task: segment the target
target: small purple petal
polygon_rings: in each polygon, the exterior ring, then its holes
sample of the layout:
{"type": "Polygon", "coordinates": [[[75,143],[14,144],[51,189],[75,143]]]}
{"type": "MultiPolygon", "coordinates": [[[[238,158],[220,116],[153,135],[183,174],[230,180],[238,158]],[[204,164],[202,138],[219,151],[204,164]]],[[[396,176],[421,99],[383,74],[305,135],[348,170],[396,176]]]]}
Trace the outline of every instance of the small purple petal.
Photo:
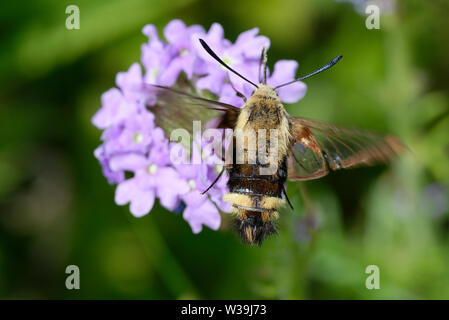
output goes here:
{"type": "Polygon", "coordinates": [[[180,195],[187,193],[189,189],[187,182],[181,179],[176,179],[171,185],[167,184],[163,184],[161,183],[158,187],[157,194],[160,199],[162,205],[169,210],[174,210],[179,204],[180,195]]]}
{"type": "Polygon", "coordinates": [[[186,26],[181,20],[177,19],[175,19],[168,23],[166,27],[164,29],[164,36],[166,40],[170,43],[175,43],[183,40],[182,38],[185,32],[187,27],[186,26]]]}
{"type": "Polygon", "coordinates": [[[143,27],[142,32],[142,33],[147,36],[152,40],[150,41],[160,42],[159,35],[158,37],[158,32],[155,26],[150,24],[143,27]]]}
{"type": "Polygon", "coordinates": [[[154,204],[155,199],[155,195],[154,191],[150,189],[146,190],[141,189],[137,182],[137,178],[132,178],[122,182],[117,186],[115,196],[115,202],[119,205],[124,205],[130,202],[130,210],[133,215],[137,217],[140,217],[150,212],[154,204]]]}
{"type": "Polygon", "coordinates": [[[202,225],[205,225],[214,230],[218,230],[221,222],[221,218],[219,213],[216,207],[209,201],[204,201],[200,207],[186,205],[187,206],[184,211],[183,217],[190,225],[194,234],[198,233],[202,231],[202,225]]]}
{"type": "Polygon", "coordinates": [[[135,178],[131,178],[122,182],[117,186],[115,194],[115,202],[119,205],[124,205],[131,201],[134,195],[139,191],[135,182],[135,178]]]}
{"type": "Polygon", "coordinates": [[[169,66],[165,69],[161,75],[160,80],[160,84],[165,86],[169,86],[173,85],[176,81],[179,75],[179,74],[183,68],[183,61],[180,59],[175,59],[175,60],[171,62],[169,66]]]}
{"type": "Polygon", "coordinates": [[[226,76],[226,74],[222,72],[214,72],[216,73],[211,73],[201,78],[197,81],[197,87],[202,90],[207,89],[211,91],[213,93],[218,95],[222,89],[223,85],[223,82],[226,76]]]}
{"type": "Polygon", "coordinates": [[[259,59],[261,55],[262,49],[264,47],[269,48],[270,42],[268,38],[264,36],[256,36],[260,30],[258,28],[254,28],[240,34],[236,41],[235,46],[239,48],[244,55],[248,58],[253,59],[259,59]]]}
{"type": "Polygon", "coordinates": [[[101,145],[94,151],[94,156],[98,159],[102,167],[102,170],[103,174],[106,178],[109,184],[115,184],[119,183],[125,179],[125,176],[123,171],[113,171],[110,167],[110,161],[106,156],[104,151],[104,147],[105,146],[101,145]]]}
{"type": "Polygon", "coordinates": [[[130,212],[136,217],[141,217],[149,213],[151,210],[154,204],[155,200],[155,194],[153,190],[138,190],[141,191],[137,193],[133,199],[130,205],[130,212]]]}
{"type": "Polygon", "coordinates": [[[281,100],[282,101],[286,103],[294,103],[298,101],[304,97],[306,92],[307,88],[306,84],[302,82],[297,82],[287,86],[277,89],[278,94],[281,100]]]}
{"type": "Polygon", "coordinates": [[[131,113],[136,112],[137,108],[133,105],[126,102],[123,97],[122,93],[118,89],[114,88],[104,93],[101,98],[102,104],[102,108],[96,112],[92,119],[92,123],[98,128],[103,129],[118,123],[123,120],[131,113]]]}
{"type": "Polygon", "coordinates": [[[195,190],[186,194],[182,197],[187,206],[194,207],[198,207],[202,205],[202,203],[207,202],[208,200],[206,195],[201,194],[201,192],[197,190],[195,190]]]}
{"type": "Polygon", "coordinates": [[[112,171],[124,171],[122,170],[131,171],[136,171],[145,167],[148,165],[148,161],[146,157],[142,155],[130,153],[130,154],[117,155],[112,157],[110,161],[110,167],[112,171]]]}
{"type": "Polygon", "coordinates": [[[290,81],[294,80],[295,78],[296,71],[298,67],[298,62],[291,60],[281,60],[276,62],[274,66],[274,70],[271,76],[268,79],[266,83],[274,87],[290,81]]]}
{"type": "MultiPolygon", "coordinates": [[[[274,87],[294,80],[298,64],[296,61],[290,60],[282,60],[277,62],[274,66],[274,70],[272,74],[267,81],[268,84],[274,87]]],[[[301,99],[305,95],[307,87],[303,82],[296,82],[294,83],[277,89],[278,94],[280,98],[283,102],[290,103],[294,103],[301,99]]]]}
{"type": "Polygon", "coordinates": [[[143,81],[142,72],[140,64],[135,63],[125,72],[119,72],[116,77],[116,81],[117,85],[122,91],[126,99],[130,101],[133,101],[141,99],[145,96],[145,91],[144,93],[142,87],[143,81]]]}

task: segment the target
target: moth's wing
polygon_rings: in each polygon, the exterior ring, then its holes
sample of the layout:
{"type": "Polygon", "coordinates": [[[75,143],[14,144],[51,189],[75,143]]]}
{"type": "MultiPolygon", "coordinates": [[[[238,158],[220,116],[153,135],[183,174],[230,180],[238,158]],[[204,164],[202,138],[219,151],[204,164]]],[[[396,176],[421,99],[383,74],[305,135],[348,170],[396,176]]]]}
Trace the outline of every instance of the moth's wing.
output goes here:
{"type": "Polygon", "coordinates": [[[288,167],[288,175],[289,179],[294,181],[307,180],[319,178],[327,174],[328,170],[324,156],[318,143],[310,129],[306,126],[296,124],[292,117],[291,126],[291,131],[292,139],[291,146],[288,153],[287,163],[288,167]]]}
{"type": "Polygon", "coordinates": [[[405,147],[397,138],[390,136],[385,137],[369,132],[335,126],[303,118],[294,118],[290,118],[291,124],[291,132],[293,140],[288,159],[288,173],[291,180],[306,180],[315,179],[324,176],[329,172],[328,167],[332,170],[362,166],[367,166],[379,163],[388,163],[396,154],[405,149],[405,147]]]}
{"type": "Polygon", "coordinates": [[[152,97],[148,103],[148,110],[154,114],[156,124],[163,129],[168,136],[170,136],[171,131],[178,128],[182,128],[192,133],[193,127],[193,121],[201,121],[202,129],[209,128],[233,128],[239,114],[240,109],[234,106],[220,102],[192,95],[183,91],[167,87],[155,85],[145,85],[145,90],[149,91],[152,97]]]}

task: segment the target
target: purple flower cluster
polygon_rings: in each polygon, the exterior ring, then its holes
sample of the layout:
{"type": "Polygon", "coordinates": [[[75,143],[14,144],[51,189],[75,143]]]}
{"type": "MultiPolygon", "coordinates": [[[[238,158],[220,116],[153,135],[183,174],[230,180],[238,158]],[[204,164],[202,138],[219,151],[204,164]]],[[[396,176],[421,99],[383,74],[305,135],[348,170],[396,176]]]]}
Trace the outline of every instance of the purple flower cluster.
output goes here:
{"type": "MultiPolygon", "coordinates": [[[[117,184],[114,201],[119,205],[130,204],[130,211],[134,216],[139,217],[149,213],[153,207],[156,197],[164,208],[173,211],[184,203],[183,217],[190,225],[194,233],[201,232],[203,224],[217,231],[221,222],[220,210],[227,213],[230,205],[221,201],[227,190],[227,178],[224,174],[206,196],[201,194],[215,179],[220,169],[219,161],[211,161],[214,155],[204,154],[196,154],[205,143],[195,138],[192,154],[206,160],[199,164],[174,164],[170,162],[170,150],[177,145],[168,140],[163,130],[155,125],[155,117],[148,103],[150,92],[142,90],[134,90],[144,84],[156,84],[166,86],[176,85],[182,73],[199,90],[215,95],[218,100],[240,107],[243,102],[235,93],[233,87],[248,97],[253,90],[251,86],[222,67],[206,53],[197,40],[202,37],[216,53],[230,66],[250,79],[257,80],[260,55],[263,47],[269,48],[269,39],[259,35],[257,28],[242,33],[234,43],[224,38],[223,27],[215,22],[207,32],[200,25],[186,26],[181,20],[173,20],[164,29],[164,42],[159,36],[156,27],[150,24],[143,28],[143,32],[150,40],[142,46],[141,62],[145,70],[143,75],[140,63],[134,63],[127,72],[119,72],[116,78],[117,88],[113,88],[102,95],[102,106],[92,118],[93,124],[103,131],[101,138],[102,143],[93,153],[102,166],[103,173],[110,184],[117,184]]],[[[274,86],[294,79],[298,64],[294,61],[282,60],[274,64],[274,71],[268,79],[267,84],[274,86]]],[[[279,96],[284,102],[291,103],[296,102],[304,96],[307,87],[301,82],[279,89],[279,96]]]]}

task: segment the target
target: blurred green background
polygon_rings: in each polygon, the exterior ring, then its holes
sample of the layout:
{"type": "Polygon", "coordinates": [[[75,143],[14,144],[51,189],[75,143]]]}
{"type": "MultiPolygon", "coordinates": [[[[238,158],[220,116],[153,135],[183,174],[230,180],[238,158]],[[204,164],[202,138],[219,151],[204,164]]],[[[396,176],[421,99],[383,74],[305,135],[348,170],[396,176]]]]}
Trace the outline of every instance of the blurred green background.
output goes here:
{"type": "Polygon", "coordinates": [[[76,1],[43,0],[2,2],[0,15],[0,298],[51,298],[74,299],[102,298],[175,299],[314,299],[449,299],[449,41],[449,1],[396,0],[396,8],[380,17],[380,30],[367,30],[364,16],[357,12],[352,4],[326,0],[183,1],[143,0],[76,1]],[[150,214],[140,219],[134,218],[125,207],[114,205],[114,187],[108,185],[93,154],[101,133],[89,121],[100,105],[100,95],[115,84],[115,75],[140,59],[140,45],[147,40],[140,31],[147,22],[157,25],[160,31],[173,18],[181,18],[188,24],[200,24],[208,29],[213,22],[222,23],[227,39],[235,40],[238,34],[256,26],[272,40],[268,58],[271,64],[280,59],[294,59],[300,62],[299,74],[305,74],[340,53],[345,57],[334,69],[308,80],[308,94],[299,103],[287,107],[290,113],[336,124],[355,126],[400,136],[412,150],[390,165],[333,173],[320,180],[304,183],[288,183],[288,190],[296,211],[285,210],[281,215],[279,236],[267,240],[261,249],[242,245],[230,229],[228,216],[217,233],[206,228],[196,236],[182,217],[156,206],[150,214]],[[65,287],[65,267],[71,263],[80,267],[82,289],[69,291],[65,287]],[[78,4],[81,14],[81,30],[65,29],[65,7],[70,4],[78,4]],[[365,289],[365,268],[372,264],[380,267],[380,290],[365,289]]]}

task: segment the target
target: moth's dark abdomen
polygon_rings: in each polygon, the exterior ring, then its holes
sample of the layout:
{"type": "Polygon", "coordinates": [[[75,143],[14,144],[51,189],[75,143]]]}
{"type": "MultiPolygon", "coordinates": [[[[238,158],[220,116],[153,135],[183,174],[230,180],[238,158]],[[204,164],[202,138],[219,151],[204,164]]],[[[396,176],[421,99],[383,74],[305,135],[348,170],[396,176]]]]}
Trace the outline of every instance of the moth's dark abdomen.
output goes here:
{"type": "MultiPolygon", "coordinates": [[[[239,171],[238,173],[231,174],[228,182],[228,186],[230,191],[235,193],[252,195],[276,197],[281,198],[282,188],[283,187],[279,184],[283,182],[279,178],[271,176],[264,176],[248,175],[250,176],[241,175],[239,171]]],[[[259,169],[257,167],[253,167],[254,171],[259,169]]]]}
{"type": "Polygon", "coordinates": [[[262,165],[258,164],[235,164],[230,168],[228,170],[229,175],[228,186],[231,194],[232,193],[242,194],[252,196],[256,202],[261,201],[260,196],[267,197],[274,197],[282,199],[282,194],[287,175],[286,157],[284,157],[276,173],[272,175],[261,175],[260,172],[262,165]]]}
{"type": "Polygon", "coordinates": [[[234,224],[241,239],[247,243],[260,245],[266,236],[276,233],[275,222],[278,216],[278,210],[284,201],[282,197],[287,176],[286,157],[285,157],[274,175],[260,175],[261,164],[234,164],[228,171],[229,175],[228,186],[230,191],[225,197],[225,201],[232,202],[232,212],[237,213],[234,224]]]}

